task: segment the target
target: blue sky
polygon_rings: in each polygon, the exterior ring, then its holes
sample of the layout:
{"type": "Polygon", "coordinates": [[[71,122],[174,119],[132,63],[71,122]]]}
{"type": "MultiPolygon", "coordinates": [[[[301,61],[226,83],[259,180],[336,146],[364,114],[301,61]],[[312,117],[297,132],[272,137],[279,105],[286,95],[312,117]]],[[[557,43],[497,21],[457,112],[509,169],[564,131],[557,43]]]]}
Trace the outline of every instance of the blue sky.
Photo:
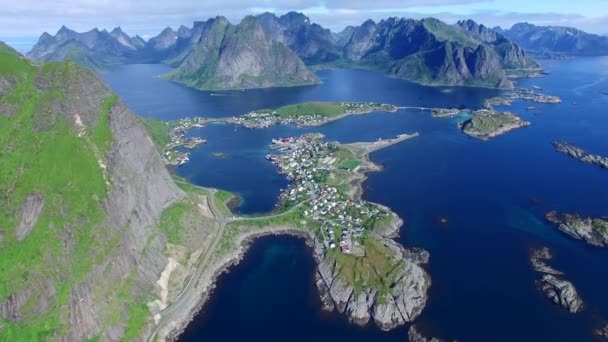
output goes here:
{"type": "Polygon", "coordinates": [[[348,25],[357,25],[370,18],[376,20],[392,16],[416,18],[433,16],[452,24],[460,19],[470,18],[489,26],[510,27],[513,23],[525,21],[541,25],[553,25],[574,26],[590,32],[604,34],[608,33],[608,0],[375,0],[179,0],[124,0],[120,1],[104,0],[59,0],[51,1],[29,0],[0,0],[0,38],[22,51],[27,51],[44,31],[54,34],[63,24],[78,31],[85,31],[95,27],[110,29],[120,25],[126,33],[149,37],[155,35],[167,26],[177,27],[181,24],[190,26],[193,20],[202,20],[222,14],[237,23],[244,15],[260,13],[267,10],[280,14],[293,10],[306,13],[313,21],[338,32],[348,25]]]}

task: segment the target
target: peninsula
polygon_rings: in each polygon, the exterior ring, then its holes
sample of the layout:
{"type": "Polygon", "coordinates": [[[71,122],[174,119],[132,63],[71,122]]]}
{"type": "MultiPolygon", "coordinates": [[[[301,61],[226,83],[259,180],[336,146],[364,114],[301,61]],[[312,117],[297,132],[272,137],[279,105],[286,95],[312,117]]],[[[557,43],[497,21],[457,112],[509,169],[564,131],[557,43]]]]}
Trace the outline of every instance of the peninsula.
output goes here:
{"type": "Polygon", "coordinates": [[[556,151],[562,153],[586,163],[598,166],[605,169],[608,169],[608,157],[605,157],[597,155],[593,155],[588,153],[582,149],[566,142],[558,141],[552,143],[556,151]]]}

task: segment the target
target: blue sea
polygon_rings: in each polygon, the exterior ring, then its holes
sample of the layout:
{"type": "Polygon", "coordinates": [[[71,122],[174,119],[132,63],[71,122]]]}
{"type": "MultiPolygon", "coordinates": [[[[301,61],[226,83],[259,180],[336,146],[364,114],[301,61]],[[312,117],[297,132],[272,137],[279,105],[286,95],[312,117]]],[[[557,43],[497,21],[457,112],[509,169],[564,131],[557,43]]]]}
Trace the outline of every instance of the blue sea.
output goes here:
{"type": "MultiPolygon", "coordinates": [[[[545,94],[561,96],[561,105],[537,104],[518,101],[504,110],[514,111],[533,124],[486,142],[463,135],[456,127],[458,118],[432,118],[428,111],[410,110],[348,117],[320,127],[303,129],[279,125],[262,130],[216,124],[190,132],[209,141],[192,152],[191,162],[176,171],[198,185],[226,189],[239,194],[243,201],[235,210],[244,215],[265,213],[273,210],[279,193],[288,183],[265,158],[271,138],[310,132],[324,133],[328,139],[343,142],[368,141],[418,131],[421,136],[373,153],[370,158],[385,167],[381,172],[372,173],[364,185],[365,199],[389,206],[405,220],[399,239],[404,245],[422,247],[432,254],[427,268],[432,278],[430,301],[416,323],[425,334],[462,341],[594,341],[592,329],[608,316],[608,250],[591,247],[565,236],[542,218],[545,212],[552,210],[575,212],[591,216],[608,216],[608,171],[578,161],[554,151],[551,141],[566,140],[592,153],[608,155],[608,96],[600,94],[608,90],[608,58],[584,58],[561,61],[541,61],[548,74],[542,78],[517,80],[521,87],[541,86],[545,94]],[[547,300],[534,285],[539,276],[529,265],[530,248],[549,246],[556,256],[550,263],[578,288],[586,307],[580,314],[570,314],[547,300]],[[438,217],[447,217],[448,224],[438,224],[438,217]],[[225,154],[221,159],[212,155],[218,152],[225,154]],[[527,106],[539,108],[528,112],[527,106]]],[[[292,237],[270,237],[257,240],[241,263],[220,278],[211,300],[179,339],[183,341],[231,341],[245,339],[273,341],[406,341],[407,326],[385,333],[372,325],[362,328],[351,325],[341,314],[322,314],[313,282],[314,260],[303,241],[292,237]]],[[[171,70],[164,65],[131,65],[102,75],[107,83],[139,115],[168,120],[197,115],[215,117],[240,115],[249,111],[308,101],[373,101],[405,106],[480,108],[485,99],[503,94],[500,90],[460,87],[428,87],[362,70],[324,70],[317,73],[324,83],[318,86],[221,92],[204,92],[161,80],[155,76],[171,70]]]]}

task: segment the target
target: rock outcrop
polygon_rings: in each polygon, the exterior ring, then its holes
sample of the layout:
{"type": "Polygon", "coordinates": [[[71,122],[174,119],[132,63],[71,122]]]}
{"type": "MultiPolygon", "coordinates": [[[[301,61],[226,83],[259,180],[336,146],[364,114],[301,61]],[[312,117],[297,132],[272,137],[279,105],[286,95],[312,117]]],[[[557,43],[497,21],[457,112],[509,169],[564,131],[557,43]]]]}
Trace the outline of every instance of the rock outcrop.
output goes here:
{"type": "Polygon", "coordinates": [[[551,301],[572,313],[579,313],[583,308],[583,302],[574,286],[571,282],[559,277],[564,274],[547,265],[546,262],[552,258],[552,254],[546,246],[532,251],[530,258],[531,263],[535,271],[543,274],[542,278],[536,282],[540,291],[551,301]]]}
{"type": "Polygon", "coordinates": [[[583,308],[583,303],[578,294],[576,289],[571,282],[561,279],[549,274],[545,274],[537,283],[540,289],[545,295],[548,298],[556,304],[572,313],[579,313],[583,308]]]}
{"type": "Polygon", "coordinates": [[[425,336],[420,332],[415,324],[412,324],[408,330],[408,341],[411,342],[444,342],[444,340],[433,337],[427,337],[425,336]]]}
{"type": "Polygon", "coordinates": [[[608,157],[605,157],[597,155],[593,155],[586,152],[584,150],[566,142],[558,141],[552,143],[556,151],[562,153],[586,163],[598,166],[605,169],[608,169],[608,157]]]}
{"type": "Polygon", "coordinates": [[[16,238],[20,241],[26,238],[31,231],[44,207],[44,198],[42,195],[35,193],[28,195],[22,205],[20,215],[20,220],[18,224],[15,229],[16,238]]]}
{"type": "Polygon", "coordinates": [[[431,284],[430,278],[426,272],[420,265],[428,262],[428,252],[417,249],[407,249],[390,239],[378,236],[387,247],[399,252],[397,257],[406,261],[402,265],[402,276],[395,279],[389,287],[390,293],[379,293],[375,287],[356,289],[342,277],[340,267],[333,259],[324,254],[320,241],[315,241],[315,257],[319,265],[317,286],[321,288],[327,288],[337,311],[346,314],[353,323],[360,325],[367,325],[372,319],[378,327],[384,330],[389,330],[414,320],[419,316],[426,304],[428,298],[427,291],[431,284]]]}
{"type": "Polygon", "coordinates": [[[605,324],[604,326],[594,329],[594,333],[598,336],[605,339],[608,339],[608,324],[605,324]]]}
{"type": "Polygon", "coordinates": [[[583,218],[577,214],[559,214],[553,211],[546,214],[546,219],[557,226],[559,230],[576,239],[584,241],[591,245],[601,247],[608,247],[608,219],[595,218],[583,218]]]}

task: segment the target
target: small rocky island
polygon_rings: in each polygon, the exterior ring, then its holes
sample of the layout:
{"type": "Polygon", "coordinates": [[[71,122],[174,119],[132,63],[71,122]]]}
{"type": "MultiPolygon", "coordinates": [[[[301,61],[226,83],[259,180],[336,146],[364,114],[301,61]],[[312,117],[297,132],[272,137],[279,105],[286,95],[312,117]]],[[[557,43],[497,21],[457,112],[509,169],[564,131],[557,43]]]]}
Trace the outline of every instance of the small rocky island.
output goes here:
{"type": "Polygon", "coordinates": [[[537,286],[544,294],[551,301],[572,313],[580,312],[583,308],[583,303],[576,289],[572,283],[560,277],[564,274],[545,263],[553,258],[549,248],[545,247],[541,249],[533,250],[531,254],[530,260],[534,270],[542,274],[542,278],[537,281],[537,286]]]}
{"type": "Polygon", "coordinates": [[[428,337],[424,335],[419,331],[418,327],[414,324],[412,324],[408,330],[408,341],[411,342],[444,342],[444,340],[433,337],[428,337]]]}
{"type": "Polygon", "coordinates": [[[554,148],[559,152],[586,163],[598,166],[605,169],[608,169],[608,157],[605,157],[597,155],[593,155],[588,153],[582,149],[566,142],[561,141],[557,141],[553,143],[554,148]]]}
{"type": "Polygon", "coordinates": [[[433,117],[445,118],[446,117],[453,117],[462,115],[467,118],[459,122],[458,126],[464,134],[483,140],[488,140],[507,133],[513,130],[530,125],[530,123],[522,120],[519,116],[510,112],[501,112],[491,109],[486,108],[474,111],[458,109],[435,108],[431,109],[433,117]]]}
{"type": "Polygon", "coordinates": [[[491,110],[481,109],[483,110],[476,111],[471,119],[463,121],[459,125],[463,133],[482,140],[488,140],[507,133],[513,130],[530,125],[530,123],[522,120],[516,114],[508,112],[498,112],[491,110]]]}
{"type": "Polygon", "coordinates": [[[551,211],[545,216],[548,221],[556,225],[559,230],[578,240],[582,240],[591,245],[601,247],[608,247],[608,218],[583,218],[577,214],[559,214],[555,211],[551,211]]]}
{"type": "Polygon", "coordinates": [[[315,278],[325,310],[336,311],[348,316],[350,321],[359,325],[365,325],[372,321],[382,330],[389,330],[416,319],[426,305],[431,278],[422,266],[428,262],[429,252],[416,248],[406,248],[392,239],[397,236],[403,221],[387,207],[362,200],[362,184],[366,172],[379,171],[381,167],[371,162],[368,157],[369,153],[417,136],[404,134],[392,139],[384,139],[366,143],[343,144],[325,141],[321,134],[308,134],[303,136],[274,139],[271,149],[277,152],[265,157],[276,166],[278,171],[292,181],[291,185],[281,193],[276,213],[269,216],[238,219],[231,222],[219,245],[223,246],[216,255],[216,264],[223,264],[240,257],[238,246],[257,236],[272,234],[293,234],[305,237],[312,248],[318,267],[315,278]]]}
{"type": "Polygon", "coordinates": [[[542,89],[538,87],[533,87],[533,89],[521,88],[517,88],[507,94],[503,97],[494,97],[485,101],[484,104],[484,108],[491,109],[495,106],[511,106],[514,100],[519,99],[530,102],[540,103],[547,104],[558,104],[562,103],[562,99],[557,96],[541,94],[537,91],[542,90],[542,89]]]}

